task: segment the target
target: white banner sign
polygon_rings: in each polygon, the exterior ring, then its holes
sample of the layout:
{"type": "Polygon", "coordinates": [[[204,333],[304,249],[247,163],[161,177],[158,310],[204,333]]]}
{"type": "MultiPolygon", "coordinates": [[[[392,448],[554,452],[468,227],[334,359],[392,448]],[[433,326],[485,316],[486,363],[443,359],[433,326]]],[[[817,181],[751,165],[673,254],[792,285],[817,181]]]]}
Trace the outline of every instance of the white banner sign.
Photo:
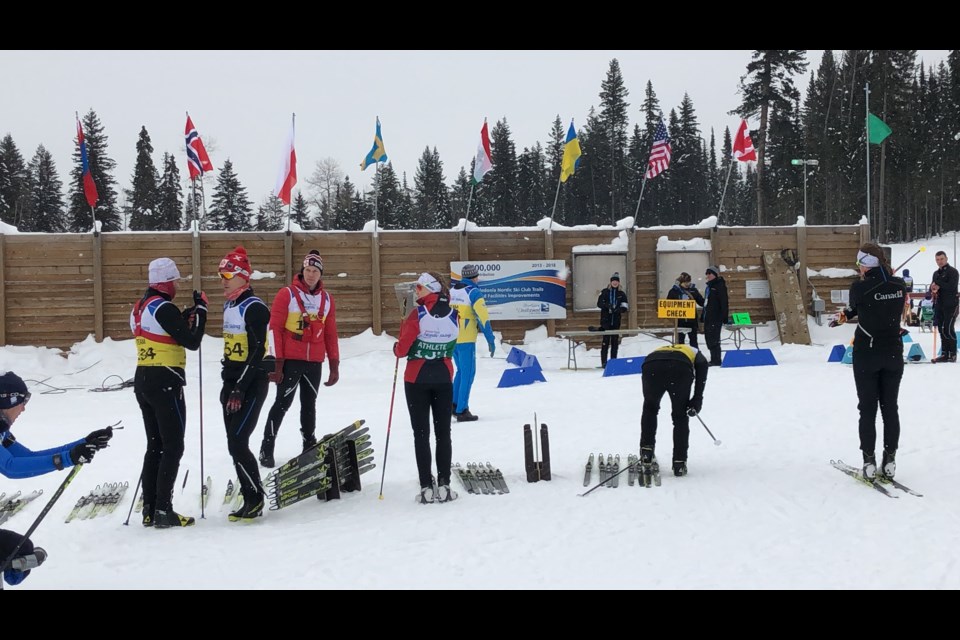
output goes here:
{"type": "Polygon", "coordinates": [[[567,269],[563,260],[543,260],[481,261],[451,262],[451,279],[459,281],[462,267],[466,264],[476,264],[479,269],[478,285],[482,292],[491,320],[541,320],[566,318],[566,285],[567,269]]]}

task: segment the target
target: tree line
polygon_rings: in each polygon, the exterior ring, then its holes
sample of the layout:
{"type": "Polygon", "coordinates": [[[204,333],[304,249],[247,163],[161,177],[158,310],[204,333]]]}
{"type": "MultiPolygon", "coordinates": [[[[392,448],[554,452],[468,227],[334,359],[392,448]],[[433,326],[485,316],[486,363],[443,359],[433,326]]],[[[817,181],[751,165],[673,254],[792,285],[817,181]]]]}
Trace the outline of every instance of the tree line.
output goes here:
{"type": "MultiPolygon", "coordinates": [[[[383,229],[448,229],[467,216],[481,226],[530,226],[550,213],[562,225],[609,224],[631,215],[639,226],[692,224],[717,213],[723,225],[792,225],[806,210],[806,224],[852,224],[867,212],[865,85],[870,87],[870,111],[892,128],[892,135],[871,148],[870,179],[871,225],[874,237],[883,241],[905,241],[960,228],[960,50],[950,51],[946,61],[924,67],[915,50],[826,50],[817,70],[808,69],[805,50],[756,50],[739,81],[740,104],[730,115],[734,131],[736,116],[747,118],[759,161],[744,164],[732,159],[732,129],[703,131],[690,95],[667,111],[648,80],[638,103],[633,105],[617,59],[611,59],[594,107],[576,130],[582,152],[576,172],[565,183],[558,183],[568,125],[558,115],[547,128],[546,139],[518,149],[506,117],[496,122],[490,131],[493,168],[475,185],[472,166],[461,166],[450,181],[437,148],[425,146],[411,180],[388,163],[378,166],[378,176],[370,190],[359,189],[333,157],[319,161],[292,203],[290,218],[302,228],[357,230],[376,216],[383,229]],[[672,157],[668,170],[643,183],[655,128],[662,117],[669,131],[672,157]],[[793,165],[797,160],[817,160],[817,166],[793,165]]],[[[127,190],[119,188],[104,126],[93,109],[82,116],[90,169],[100,197],[95,211],[103,230],[182,230],[196,220],[203,230],[277,230],[287,225],[287,209],[273,194],[253,203],[228,157],[194,189],[179,173],[175,154],[165,151],[158,165],[146,126],[139,132],[135,167],[127,190]]],[[[68,183],[64,186],[51,155],[42,144],[27,163],[9,133],[0,142],[0,218],[26,232],[90,231],[93,219],[83,194],[80,149],[74,151],[68,183]]]]}

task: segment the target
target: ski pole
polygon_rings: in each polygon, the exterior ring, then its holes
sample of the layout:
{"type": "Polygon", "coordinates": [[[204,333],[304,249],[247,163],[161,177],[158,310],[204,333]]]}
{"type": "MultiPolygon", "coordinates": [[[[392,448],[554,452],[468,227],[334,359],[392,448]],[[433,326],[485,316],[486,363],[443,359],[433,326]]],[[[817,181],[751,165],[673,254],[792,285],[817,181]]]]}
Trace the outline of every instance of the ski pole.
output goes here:
{"type": "Polygon", "coordinates": [[[902,263],[895,269],[893,271],[894,275],[897,272],[909,262],[917,255],[921,252],[923,252],[927,249],[922,245],[919,249],[910,256],[902,263]]]}
{"type": "Polygon", "coordinates": [[[126,521],[124,522],[124,526],[128,526],[135,505],[137,500],[137,496],[139,492],[141,484],[142,478],[142,473],[138,480],[133,497],[126,521]]]}
{"type": "Polygon", "coordinates": [[[385,446],[384,449],[383,466],[379,499],[383,501],[383,489],[385,477],[386,465],[392,421],[396,388],[399,366],[400,357],[398,355],[396,358],[390,407],[389,412],[385,446]]]}
{"type": "Polygon", "coordinates": [[[205,519],[205,507],[203,499],[202,499],[205,479],[204,468],[204,424],[203,401],[203,381],[202,336],[201,343],[198,348],[199,390],[200,429],[200,456],[201,472],[200,476],[201,482],[201,519],[205,519]]]}
{"type": "Polygon", "coordinates": [[[697,418],[703,426],[707,432],[713,440],[716,446],[720,446],[722,442],[714,437],[714,436],[707,426],[699,416],[698,412],[694,409],[691,408],[688,412],[688,416],[697,418]]]}
{"type": "Polygon", "coordinates": [[[585,497],[598,488],[608,483],[613,479],[637,465],[641,464],[641,462],[638,458],[634,463],[626,465],[623,469],[603,480],[582,494],[578,494],[579,497],[585,497]]]}
{"type": "Polygon", "coordinates": [[[22,547],[39,525],[64,492],[66,488],[78,473],[84,464],[78,464],[73,467],[68,475],[52,496],[44,508],[10,554],[6,558],[0,566],[0,574],[2,574],[11,564],[22,547]]]}

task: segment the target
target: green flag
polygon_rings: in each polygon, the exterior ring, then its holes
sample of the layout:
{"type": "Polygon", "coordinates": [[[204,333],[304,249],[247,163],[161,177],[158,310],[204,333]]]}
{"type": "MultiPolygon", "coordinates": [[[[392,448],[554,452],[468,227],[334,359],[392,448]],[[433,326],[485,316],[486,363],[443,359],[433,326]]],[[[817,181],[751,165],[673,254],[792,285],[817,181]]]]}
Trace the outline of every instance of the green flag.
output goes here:
{"type": "Polygon", "coordinates": [[[881,144],[892,132],[889,126],[876,116],[871,113],[870,112],[868,120],[868,134],[869,142],[875,144],[881,144]]]}

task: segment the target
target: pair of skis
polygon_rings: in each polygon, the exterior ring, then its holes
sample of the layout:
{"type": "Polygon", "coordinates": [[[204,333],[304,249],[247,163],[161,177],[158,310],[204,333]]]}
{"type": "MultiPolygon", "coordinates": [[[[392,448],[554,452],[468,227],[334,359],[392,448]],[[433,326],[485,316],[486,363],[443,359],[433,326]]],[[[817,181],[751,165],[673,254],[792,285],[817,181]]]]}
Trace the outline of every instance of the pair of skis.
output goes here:
{"type": "Polygon", "coordinates": [[[917,497],[923,497],[923,495],[907,486],[892,478],[888,478],[879,473],[874,481],[870,481],[864,477],[861,469],[845,463],[841,460],[830,460],[830,464],[836,469],[881,493],[890,498],[899,498],[890,487],[892,487],[909,495],[917,497]]]}
{"type": "Polygon", "coordinates": [[[43,490],[38,490],[30,493],[23,497],[20,491],[18,491],[7,499],[5,492],[0,498],[0,524],[4,523],[25,508],[25,506],[43,494],[43,490]]]}
{"type": "MultiPolygon", "coordinates": [[[[544,422],[540,427],[540,437],[539,441],[540,451],[535,454],[535,444],[531,424],[524,424],[524,452],[527,481],[533,483],[541,480],[550,481],[552,477],[551,472],[548,427],[544,422]]],[[[534,423],[536,425],[536,413],[534,423]]]]}
{"type": "Polygon", "coordinates": [[[479,463],[467,463],[466,468],[457,463],[453,467],[465,490],[469,493],[477,495],[502,495],[510,492],[501,471],[487,462],[486,465],[479,463]]]}

